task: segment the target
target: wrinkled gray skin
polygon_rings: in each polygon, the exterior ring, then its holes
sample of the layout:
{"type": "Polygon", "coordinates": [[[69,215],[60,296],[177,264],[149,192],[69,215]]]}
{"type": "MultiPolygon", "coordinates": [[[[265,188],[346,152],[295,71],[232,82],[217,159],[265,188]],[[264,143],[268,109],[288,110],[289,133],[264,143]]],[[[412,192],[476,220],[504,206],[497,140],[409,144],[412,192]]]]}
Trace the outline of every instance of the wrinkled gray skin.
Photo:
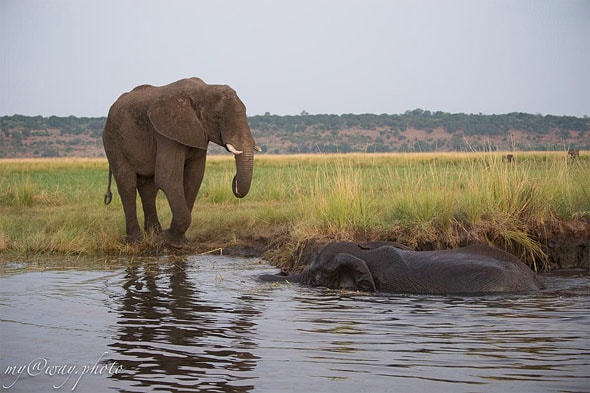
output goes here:
{"type": "Polygon", "coordinates": [[[511,255],[499,249],[484,245],[474,245],[458,249],[434,251],[414,251],[399,248],[383,242],[361,244],[346,242],[336,242],[328,245],[321,250],[308,268],[300,274],[291,276],[269,275],[260,277],[266,281],[288,281],[313,286],[370,292],[444,294],[463,293],[525,292],[541,289],[542,285],[531,269],[511,255]]]}
{"type": "MultiPolygon", "coordinates": [[[[182,247],[186,241],[184,235],[191,222],[191,212],[204,175],[207,148],[210,141],[223,146],[235,155],[236,173],[232,183],[232,189],[235,196],[242,199],[250,189],[253,170],[253,150],[257,149],[247,121],[246,108],[233,89],[224,85],[209,85],[198,78],[189,78],[159,87],[142,85],[120,96],[110,109],[103,133],[104,149],[122,201],[126,222],[127,242],[136,242],[142,238],[136,212],[136,192],[141,196],[144,214],[144,230],[160,232],[161,228],[156,209],[156,193],[160,189],[164,192],[169,202],[173,217],[170,227],[164,234],[165,242],[174,247],[182,247]]],[[[109,186],[105,195],[105,204],[109,203],[111,198],[109,173],[109,186]]]]}

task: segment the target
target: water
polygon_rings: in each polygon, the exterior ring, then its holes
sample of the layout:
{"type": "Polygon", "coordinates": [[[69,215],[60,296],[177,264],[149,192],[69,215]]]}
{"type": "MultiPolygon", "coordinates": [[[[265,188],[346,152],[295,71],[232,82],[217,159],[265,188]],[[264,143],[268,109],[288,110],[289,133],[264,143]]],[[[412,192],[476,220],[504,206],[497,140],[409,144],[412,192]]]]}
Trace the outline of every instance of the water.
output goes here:
{"type": "Polygon", "coordinates": [[[264,392],[303,391],[326,392],[390,391],[395,392],[590,392],[590,277],[587,271],[546,275],[547,289],[537,294],[480,296],[368,295],[257,282],[257,275],[276,271],[256,260],[207,256],[136,262],[132,265],[99,269],[92,267],[35,271],[24,265],[5,266],[0,279],[0,377],[3,392],[95,391],[146,392],[155,391],[180,392],[185,391],[264,392]]]}

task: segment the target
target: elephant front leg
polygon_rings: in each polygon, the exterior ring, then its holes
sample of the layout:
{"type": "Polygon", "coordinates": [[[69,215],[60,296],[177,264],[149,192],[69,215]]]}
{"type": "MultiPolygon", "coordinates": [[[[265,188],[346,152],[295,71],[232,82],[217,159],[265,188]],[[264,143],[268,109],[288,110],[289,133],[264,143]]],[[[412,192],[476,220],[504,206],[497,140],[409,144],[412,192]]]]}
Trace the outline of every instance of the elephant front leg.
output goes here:
{"type": "Polygon", "coordinates": [[[172,220],[169,229],[164,232],[164,240],[167,245],[176,248],[181,248],[185,246],[187,242],[185,234],[191,223],[191,215],[186,203],[182,182],[177,182],[174,187],[166,187],[162,188],[168,200],[172,213],[172,220]]]}
{"type": "Polygon", "coordinates": [[[164,240],[168,246],[178,248],[182,248],[186,243],[185,234],[191,223],[191,213],[186,201],[184,185],[184,177],[187,152],[187,148],[177,142],[158,136],[158,154],[156,158],[155,173],[155,187],[161,189],[167,197],[172,214],[172,220],[169,229],[164,232],[164,240]]]}
{"type": "Polygon", "coordinates": [[[170,203],[173,217],[169,229],[164,232],[164,240],[167,245],[176,248],[182,248],[186,245],[188,241],[185,236],[185,234],[189,227],[191,222],[190,212],[186,206],[184,199],[184,194],[182,194],[182,198],[178,201],[178,197],[167,195],[167,197],[170,203]]]}

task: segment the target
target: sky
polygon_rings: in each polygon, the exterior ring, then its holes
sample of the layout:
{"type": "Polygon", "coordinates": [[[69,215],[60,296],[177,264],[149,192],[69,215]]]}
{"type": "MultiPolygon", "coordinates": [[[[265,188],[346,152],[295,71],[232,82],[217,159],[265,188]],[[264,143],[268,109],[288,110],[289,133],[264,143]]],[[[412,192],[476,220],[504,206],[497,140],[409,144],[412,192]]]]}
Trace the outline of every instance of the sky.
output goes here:
{"type": "Polygon", "coordinates": [[[513,112],[582,116],[590,115],[590,0],[281,0],[99,0],[0,0],[0,115],[106,116],[109,108],[120,94],[142,84],[162,85],[194,75],[212,84],[227,84],[234,88],[247,107],[248,115],[272,114],[295,115],[305,111],[311,114],[376,113],[398,114],[418,108],[435,112],[500,114],[513,112]]]}

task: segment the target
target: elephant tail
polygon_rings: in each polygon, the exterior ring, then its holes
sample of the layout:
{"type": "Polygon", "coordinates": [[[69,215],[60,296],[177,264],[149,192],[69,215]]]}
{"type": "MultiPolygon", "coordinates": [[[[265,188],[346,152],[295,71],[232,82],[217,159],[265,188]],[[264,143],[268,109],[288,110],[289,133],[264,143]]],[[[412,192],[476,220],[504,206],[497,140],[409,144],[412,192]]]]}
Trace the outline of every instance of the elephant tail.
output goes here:
{"type": "Polygon", "coordinates": [[[112,171],[110,165],[109,167],[109,172],[108,179],[107,190],[104,196],[104,204],[107,205],[112,201],[111,183],[112,177],[112,171]]]}

